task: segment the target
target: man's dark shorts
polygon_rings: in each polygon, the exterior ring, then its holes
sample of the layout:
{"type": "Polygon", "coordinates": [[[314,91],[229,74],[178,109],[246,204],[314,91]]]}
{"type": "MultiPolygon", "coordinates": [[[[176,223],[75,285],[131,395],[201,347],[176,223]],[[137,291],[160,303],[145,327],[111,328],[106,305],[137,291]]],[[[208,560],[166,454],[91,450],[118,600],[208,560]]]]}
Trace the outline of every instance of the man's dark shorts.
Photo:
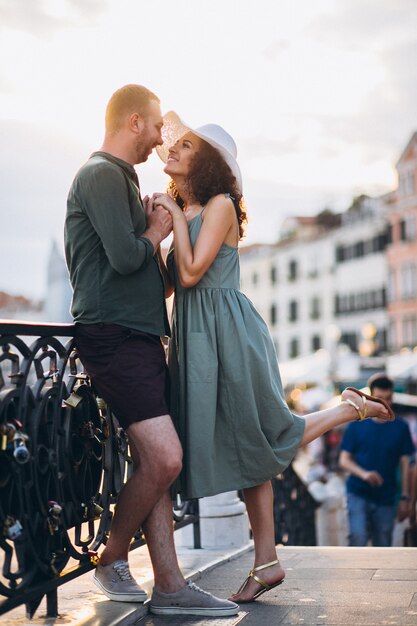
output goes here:
{"type": "Polygon", "coordinates": [[[98,395],[107,402],[123,428],[127,429],[132,423],[155,417],[169,414],[168,403],[168,372],[166,364],[164,347],[159,336],[137,331],[115,324],[84,324],[76,323],[75,341],[78,353],[98,395]]]}

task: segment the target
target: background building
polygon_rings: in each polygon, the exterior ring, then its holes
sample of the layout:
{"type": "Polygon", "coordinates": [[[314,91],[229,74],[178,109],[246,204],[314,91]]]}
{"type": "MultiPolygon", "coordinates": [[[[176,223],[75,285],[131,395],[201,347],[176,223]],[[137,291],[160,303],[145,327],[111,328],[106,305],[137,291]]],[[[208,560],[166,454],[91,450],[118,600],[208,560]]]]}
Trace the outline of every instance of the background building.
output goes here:
{"type": "Polygon", "coordinates": [[[395,352],[405,347],[412,348],[417,347],[417,234],[416,230],[417,210],[417,131],[411,138],[397,164],[398,177],[399,183],[397,189],[386,197],[386,201],[388,209],[387,215],[390,228],[390,244],[387,249],[388,275],[388,304],[389,326],[389,343],[391,351],[395,352]]]}
{"type": "Polygon", "coordinates": [[[385,369],[396,378],[407,379],[403,386],[410,389],[417,374],[417,134],[414,133],[397,164],[399,187],[388,194],[373,198],[363,195],[354,199],[350,207],[338,216],[326,210],[314,217],[295,217],[284,220],[279,241],[274,245],[242,247],[241,258],[242,288],[268,323],[276,348],[285,383],[326,381],[363,384],[373,371],[385,369]]]}

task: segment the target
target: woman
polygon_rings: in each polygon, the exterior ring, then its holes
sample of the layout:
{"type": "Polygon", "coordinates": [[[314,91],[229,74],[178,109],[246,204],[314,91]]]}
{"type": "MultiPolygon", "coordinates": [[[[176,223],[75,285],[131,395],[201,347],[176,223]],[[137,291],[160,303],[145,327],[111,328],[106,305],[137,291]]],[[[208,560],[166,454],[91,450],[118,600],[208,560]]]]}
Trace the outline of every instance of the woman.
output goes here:
{"type": "Polygon", "coordinates": [[[220,126],[208,125],[192,131],[173,111],[165,115],[163,132],[164,144],[156,150],[166,164],[164,170],[171,178],[168,194],[154,194],[153,203],[164,207],[172,215],[174,240],[166,262],[175,292],[172,339],[170,343],[169,362],[172,380],[173,402],[171,409],[184,447],[184,469],[178,489],[185,498],[196,498],[232,490],[243,490],[255,546],[254,566],[238,592],[230,598],[237,603],[250,602],[266,591],[282,583],[285,573],[277,558],[274,536],[273,499],[271,479],[287,467],[298,449],[335,426],[370,416],[393,420],[393,414],[386,404],[353,388],[345,389],[339,406],[302,417],[292,414],[285,402],[273,343],[266,325],[251,303],[239,290],[239,268],[238,245],[246,218],[242,196],[241,174],[236,159],[236,147],[232,138],[220,126]]]}

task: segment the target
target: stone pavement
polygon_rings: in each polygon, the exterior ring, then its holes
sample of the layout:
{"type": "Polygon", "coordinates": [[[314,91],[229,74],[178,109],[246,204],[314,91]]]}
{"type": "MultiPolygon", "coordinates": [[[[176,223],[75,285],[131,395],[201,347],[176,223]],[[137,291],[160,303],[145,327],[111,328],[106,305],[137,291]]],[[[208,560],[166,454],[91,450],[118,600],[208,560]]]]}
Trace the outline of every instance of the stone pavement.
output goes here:
{"type": "MultiPolygon", "coordinates": [[[[388,624],[417,626],[417,549],[395,548],[299,547],[286,547],[278,550],[281,561],[286,571],[286,579],[282,585],[261,596],[257,602],[242,606],[238,617],[215,620],[182,618],[178,621],[149,616],[133,623],[137,626],[217,626],[235,626],[316,625],[377,626],[388,624]]],[[[237,589],[252,565],[253,553],[247,553],[204,574],[198,584],[207,590],[219,595],[225,595],[237,589]]]]}
{"type": "MultiPolygon", "coordinates": [[[[148,610],[142,604],[111,602],[100,592],[93,582],[93,573],[92,571],[58,587],[58,608],[60,616],[54,619],[45,619],[46,607],[45,599],[41,604],[32,620],[28,620],[25,615],[25,607],[22,606],[0,617],[0,626],[36,626],[41,625],[57,626],[61,625],[72,626],[124,626],[137,623],[140,618],[148,614],[148,610]]],[[[202,574],[217,566],[252,550],[252,543],[240,548],[202,549],[196,550],[184,547],[179,544],[182,531],[177,531],[174,535],[177,545],[177,552],[181,568],[187,579],[198,580],[202,574]]],[[[129,560],[132,573],[140,585],[150,594],[153,586],[153,575],[147,547],[144,546],[130,552],[129,560]]],[[[68,568],[72,565],[70,561],[68,568]]]]}
{"type": "MultiPolygon", "coordinates": [[[[107,601],[94,590],[90,573],[78,579],[78,592],[73,596],[69,588],[75,581],[60,588],[59,605],[63,617],[47,622],[39,618],[29,622],[13,613],[0,619],[0,623],[12,626],[27,624],[64,624],[82,626],[231,626],[319,625],[371,626],[392,625],[417,626],[417,548],[284,547],[277,550],[287,574],[284,584],[265,594],[255,603],[241,606],[240,614],[232,618],[157,617],[145,613],[146,607],[107,601]]],[[[246,548],[239,551],[188,551],[180,549],[180,560],[186,572],[203,588],[224,597],[239,587],[252,565],[253,550],[246,548]]],[[[152,585],[148,572],[137,569],[137,564],[146,562],[146,555],[141,547],[142,555],[132,556],[132,570],[138,575],[139,583],[147,579],[147,589],[152,585]]]]}

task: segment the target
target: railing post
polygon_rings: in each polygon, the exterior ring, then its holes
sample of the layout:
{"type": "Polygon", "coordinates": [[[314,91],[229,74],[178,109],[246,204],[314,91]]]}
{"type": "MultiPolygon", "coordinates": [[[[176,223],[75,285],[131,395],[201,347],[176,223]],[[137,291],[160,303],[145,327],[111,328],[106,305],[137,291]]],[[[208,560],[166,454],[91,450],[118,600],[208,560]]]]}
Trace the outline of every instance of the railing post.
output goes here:
{"type": "Polygon", "coordinates": [[[58,602],[57,589],[55,588],[46,595],[47,608],[47,612],[46,617],[49,618],[54,618],[58,617],[58,602]]]}
{"type": "Polygon", "coordinates": [[[193,535],[194,549],[201,549],[201,531],[199,505],[199,500],[195,500],[195,514],[197,517],[196,521],[194,521],[193,526],[193,535]]]}

